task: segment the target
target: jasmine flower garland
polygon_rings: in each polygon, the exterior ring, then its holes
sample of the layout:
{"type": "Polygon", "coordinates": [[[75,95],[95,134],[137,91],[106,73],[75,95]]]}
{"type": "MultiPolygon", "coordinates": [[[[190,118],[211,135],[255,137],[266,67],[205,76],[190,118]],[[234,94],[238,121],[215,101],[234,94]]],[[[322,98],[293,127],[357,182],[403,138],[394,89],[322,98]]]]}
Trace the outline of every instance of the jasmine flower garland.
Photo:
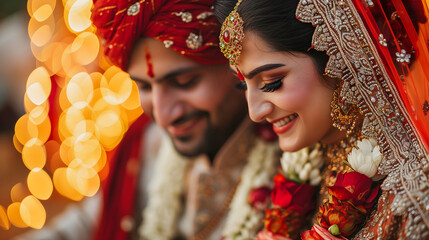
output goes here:
{"type": "Polygon", "coordinates": [[[266,186],[272,187],[272,178],[277,169],[277,163],[276,153],[278,149],[278,142],[268,142],[258,139],[255,146],[249,156],[248,162],[243,171],[241,178],[241,182],[238,187],[235,195],[232,201],[225,228],[223,231],[224,240],[238,240],[253,239],[262,226],[262,220],[264,216],[264,211],[251,206],[248,199],[252,189],[255,189],[266,186]]]}

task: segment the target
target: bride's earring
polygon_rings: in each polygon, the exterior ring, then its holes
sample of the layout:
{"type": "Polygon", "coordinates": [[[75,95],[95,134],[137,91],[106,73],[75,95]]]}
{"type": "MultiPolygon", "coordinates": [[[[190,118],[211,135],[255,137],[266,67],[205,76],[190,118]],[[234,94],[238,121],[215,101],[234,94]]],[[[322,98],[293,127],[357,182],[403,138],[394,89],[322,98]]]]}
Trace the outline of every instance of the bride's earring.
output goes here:
{"type": "Polygon", "coordinates": [[[341,86],[343,84],[339,84],[339,85],[336,89],[333,94],[333,98],[331,104],[331,116],[333,120],[333,126],[340,130],[340,131],[347,130],[347,136],[352,132],[356,125],[356,121],[359,114],[359,110],[357,106],[353,104],[346,103],[340,98],[341,86]]]}

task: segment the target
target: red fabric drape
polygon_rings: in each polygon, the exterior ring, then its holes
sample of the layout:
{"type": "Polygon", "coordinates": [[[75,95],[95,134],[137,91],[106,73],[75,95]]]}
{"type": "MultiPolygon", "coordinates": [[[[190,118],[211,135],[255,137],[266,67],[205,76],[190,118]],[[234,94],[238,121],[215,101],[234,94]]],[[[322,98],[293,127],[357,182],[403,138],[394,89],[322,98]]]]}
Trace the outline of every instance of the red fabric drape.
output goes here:
{"type": "Polygon", "coordinates": [[[142,135],[150,120],[148,116],[144,114],[133,123],[124,137],[120,145],[112,152],[108,153],[108,158],[110,165],[110,170],[109,175],[103,186],[103,206],[98,228],[93,239],[100,240],[104,240],[113,239],[118,240],[127,239],[128,232],[124,231],[121,227],[121,222],[124,217],[132,216],[136,194],[136,190],[141,162],[140,156],[141,156],[142,135]]]}
{"type": "Polygon", "coordinates": [[[420,0],[411,0],[407,1],[397,0],[373,0],[373,5],[369,6],[365,1],[353,0],[354,3],[373,41],[384,64],[385,69],[395,85],[405,106],[419,137],[425,145],[426,149],[429,149],[429,48],[428,44],[429,36],[428,9],[426,3],[420,0]],[[405,50],[410,56],[409,62],[399,63],[396,54],[401,52],[401,50],[405,50]],[[388,46],[382,45],[383,40],[388,46]]]}

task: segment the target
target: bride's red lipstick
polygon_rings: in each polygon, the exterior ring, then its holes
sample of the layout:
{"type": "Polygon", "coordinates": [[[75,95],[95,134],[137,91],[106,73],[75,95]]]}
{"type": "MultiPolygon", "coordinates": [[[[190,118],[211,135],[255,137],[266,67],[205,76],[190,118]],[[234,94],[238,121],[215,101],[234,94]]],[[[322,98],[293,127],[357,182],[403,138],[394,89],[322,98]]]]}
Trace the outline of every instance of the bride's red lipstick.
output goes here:
{"type": "Polygon", "coordinates": [[[280,119],[275,120],[270,122],[272,125],[273,123],[273,131],[277,133],[277,134],[281,134],[286,132],[292,128],[298,117],[299,116],[295,113],[287,116],[280,119]]]}

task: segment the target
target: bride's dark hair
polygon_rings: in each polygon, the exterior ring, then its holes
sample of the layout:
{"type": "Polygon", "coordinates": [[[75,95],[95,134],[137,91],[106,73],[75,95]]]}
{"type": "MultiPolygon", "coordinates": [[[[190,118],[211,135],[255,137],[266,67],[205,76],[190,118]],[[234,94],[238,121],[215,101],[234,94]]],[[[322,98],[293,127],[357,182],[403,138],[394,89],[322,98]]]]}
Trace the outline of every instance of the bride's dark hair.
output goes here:
{"type": "MultiPolygon", "coordinates": [[[[318,66],[319,71],[322,75],[328,59],[326,53],[317,51],[311,48],[312,44],[312,37],[315,29],[311,24],[303,23],[296,19],[295,12],[298,4],[298,0],[243,0],[237,10],[244,22],[243,28],[245,32],[253,32],[263,39],[274,49],[278,51],[297,52],[306,53],[314,58],[318,66]]],[[[222,23],[233,9],[238,0],[216,0],[214,10],[217,18],[222,23]]]]}

